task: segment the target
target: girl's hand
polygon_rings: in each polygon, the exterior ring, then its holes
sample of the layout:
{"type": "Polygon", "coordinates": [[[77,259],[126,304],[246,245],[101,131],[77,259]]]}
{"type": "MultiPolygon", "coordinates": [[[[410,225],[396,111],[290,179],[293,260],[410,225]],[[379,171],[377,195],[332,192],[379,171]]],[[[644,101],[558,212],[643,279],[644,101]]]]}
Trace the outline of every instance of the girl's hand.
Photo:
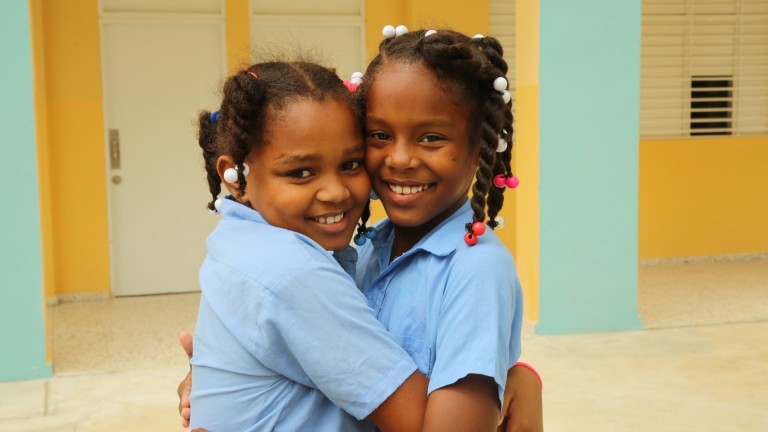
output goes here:
{"type": "MultiPolygon", "coordinates": [[[[177,389],[177,393],[179,397],[179,404],[178,409],[182,419],[182,426],[186,429],[189,425],[191,410],[190,402],[189,398],[191,391],[192,378],[190,365],[190,370],[186,377],[182,380],[177,389]]],[[[184,331],[179,334],[179,342],[190,360],[192,356],[193,344],[193,337],[188,332],[184,331]]]]}
{"type": "Polygon", "coordinates": [[[503,414],[497,432],[543,432],[542,384],[538,377],[529,368],[517,366],[509,369],[505,389],[503,414]]]}

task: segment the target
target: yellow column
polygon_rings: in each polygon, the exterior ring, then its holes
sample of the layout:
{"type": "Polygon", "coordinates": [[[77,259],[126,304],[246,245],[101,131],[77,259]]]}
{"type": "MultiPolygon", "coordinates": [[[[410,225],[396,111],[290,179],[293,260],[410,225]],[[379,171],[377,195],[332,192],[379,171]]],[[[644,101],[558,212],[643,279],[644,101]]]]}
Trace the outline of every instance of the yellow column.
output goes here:
{"type": "Polygon", "coordinates": [[[516,141],[514,159],[515,174],[521,179],[521,185],[516,191],[516,226],[516,243],[515,247],[518,272],[524,292],[525,304],[524,317],[528,322],[539,322],[539,258],[540,254],[539,231],[539,125],[539,0],[516,2],[515,34],[516,46],[515,72],[516,80],[516,141]]]}
{"type": "Polygon", "coordinates": [[[247,66],[252,63],[250,41],[250,12],[248,0],[226,0],[225,11],[226,20],[225,25],[226,29],[227,53],[227,69],[230,74],[247,66]]]}

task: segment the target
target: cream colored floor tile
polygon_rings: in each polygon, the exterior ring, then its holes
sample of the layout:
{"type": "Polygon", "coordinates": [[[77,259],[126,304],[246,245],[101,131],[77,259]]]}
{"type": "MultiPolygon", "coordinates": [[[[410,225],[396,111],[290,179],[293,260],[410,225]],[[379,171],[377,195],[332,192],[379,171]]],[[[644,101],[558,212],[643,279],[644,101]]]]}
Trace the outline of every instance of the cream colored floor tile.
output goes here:
{"type": "Polygon", "coordinates": [[[639,266],[639,312],[644,322],[645,328],[663,328],[709,324],[768,320],[768,257],[758,257],[753,259],[712,261],[699,261],[687,263],[666,263],[639,266]]]}
{"type": "Polygon", "coordinates": [[[44,413],[46,400],[46,390],[47,382],[44,380],[34,380],[30,381],[22,381],[16,382],[0,383],[0,421],[16,419],[22,419],[31,417],[40,416],[44,413]]]}
{"type": "Polygon", "coordinates": [[[527,336],[524,342],[524,357],[538,367],[544,378],[545,428],[549,431],[748,431],[763,432],[768,429],[768,322],[647,331],[559,336],[527,336]]]}
{"type": "Polygon", "coordinates": [[[0,421],[0,431],[41,432],[52,432],[65,431],[88,432],[142,431],[155,432],[181,430],[180,421],[177,410],[178,400],[176,393],[176,387],[187,371],[187,366],[183,364],[177,367],[108,373],[56,376],[50,380],[47,410],[44,416],[34,418],[5,421],[0,421]]]}
{"type": "Polygon", "coordinates": [[[103,372],[164,367],[174,364],[185,356],[177,341],[178,331],[186,330],[193,333],[200,293],[181,294],[120,298],[107,300],[73,303],[65,303],[49,308],[49,315],[54,327],[53,351],[55,373],[103,372]]]}

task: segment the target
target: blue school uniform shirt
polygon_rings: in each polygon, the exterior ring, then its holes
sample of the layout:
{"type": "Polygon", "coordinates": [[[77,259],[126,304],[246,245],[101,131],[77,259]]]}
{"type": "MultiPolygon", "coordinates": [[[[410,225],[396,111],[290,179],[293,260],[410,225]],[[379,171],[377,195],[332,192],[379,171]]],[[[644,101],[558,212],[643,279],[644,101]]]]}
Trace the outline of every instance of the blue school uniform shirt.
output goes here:
{"type": "Polygon", "coordinates": [[[472,212],[468,200],[455,212],[419,241],[413,248],[389,263],[395,233],[392,224],[387,218],[376,226],[378,233],[374,240],[358,248],[359,255],[356,280],[378,318],[416,363],[420,371],[430,378],[429,392],[452,384],[469,374],[481,374],[495,379],[501,402],[508,369],[518,360],[521,352],[522,294],[512,255],[491,229],[487,229],[475,246],[468,247],[463,239],[466,223],[472,220],[472,212]]]}
{"type": "Polygon", "coordinates": [[[200,270],[201,297],[192,358],[191,427],[204,427],[212,431],[294,431],[303,430],[336,431],[373,430],[372,422],[355,420],[365,418],[416,370],[416,366],[376,319],[351,277],[343,271],[332,255],[306,236],[269,225],[258,212],[230,200],[222,200],[222,219],[207,240],[208,254],[200,270]]]}

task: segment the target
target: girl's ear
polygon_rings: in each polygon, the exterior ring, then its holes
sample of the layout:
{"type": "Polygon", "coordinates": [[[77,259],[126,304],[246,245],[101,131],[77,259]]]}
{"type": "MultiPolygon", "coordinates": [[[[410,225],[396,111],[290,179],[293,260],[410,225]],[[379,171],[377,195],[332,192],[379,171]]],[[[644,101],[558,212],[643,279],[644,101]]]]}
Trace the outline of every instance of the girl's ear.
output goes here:
{"type": "Polygon", "coordinates": [[[236,198],[239,203],[247,204],[247,199],[245,195],[240,196],[239,189],[239,181],[235,181],[234,183],[230,183],[225,180],[225,173],[227,169],[236,169],[236,165],[233,159],[229,156],[221,156],[217,159],[216,168],[220,178],[223,180],[223,184],[231,195],[236,198]]]}

